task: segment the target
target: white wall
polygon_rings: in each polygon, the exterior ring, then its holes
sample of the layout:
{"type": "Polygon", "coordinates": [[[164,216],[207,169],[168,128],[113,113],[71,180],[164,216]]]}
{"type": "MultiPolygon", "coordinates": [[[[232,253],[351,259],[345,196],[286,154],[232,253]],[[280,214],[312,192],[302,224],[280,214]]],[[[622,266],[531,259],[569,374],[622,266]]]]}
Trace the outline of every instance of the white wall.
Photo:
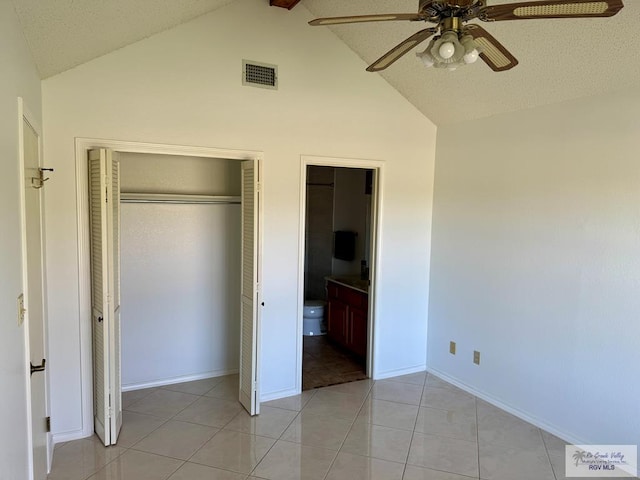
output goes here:
{"type": "MultiPolygon", "coordinates": [[[[238,370],[239,357],[240,251],[240,204],[201,204],[121,203],[121,267],[122,377],[123,389],[128,390],[234,373],[238,370]]],[[[241,162],[230,160],[170,155],[120,153],[120,187],[123,192],[239,196],[241,187],[241,162]]]]}
{"type": "Polygon", "coordinates": [[[47,207],[47,249],[50,260],[50,314],[53,391],[52,403],[58,440],[64,432],[77,436],[83,428],[80,402],[84,385],[80,368],[79,324],[89,320],[78,316],[78,255],[74,161],[74,137],[87,137],[264,151],[264,233],[261,386],[263,399],[294,393],[296,384],[297,310],[301,154],[385,160],[384,172],[380,278],[378,283],[375,375],[384,376],[426,366],[426,330],[432,186],[436,127],[377,75],[364,72],[366,65],[328,30],[306,25],[311,16],[302,5],[289,12],[254,0],[238,0],[231,5],[49,79],[43,82],[45,151],[58,179],[52,186],[47,207]],[[279,65],[279,91],[241,86],[242,58],[279,65]]]}
{"type": "Polygon", "coordinates": [[[2,67],[0,78],[0,163],[2,167],[0,178],[0,229],[1,233],[0,248],[0,390],[2,397],[0,416],[0,478],[27,478],[28,455],[27,444],[26,379],[25,343],[24,329],[17,324],[17,297],[22,291],[21,249],[19,195],[19,184],[23,175],[19,172],[18,149],[18,108],[17,97],[21,96],[34,116],[40,121],[41,115],[40,81],[11,2],[7,0],[1,0],[0,5],[0,63],[2,67]]]}
{"type": "Polygon", "coordinates": [[[601,444],[640,444],[640,294],[640,163],[638,159],[640,91],[631,90],[440,128],[438,134],[430,300],[428,359],[429,366],[558,433],[567,440],[601,444]],[[482,352],[481,366],[472,365],[472,350],[482,352]],[[450,339],[459,342],[456,357],[447,352],[450,339]]]}
{"type": "Polygon", "coordinates": [[[234,373],[238,370],[240,339],[239,335],[240,257],[240,205],[174,204],[126,204],[121,205],[121,267],[122,375],[123,390],[234,373]]]}
{"type": "Polygon", "coordinates": [[[371,195],[365,195],[365,183],[366,169],[352,169],[336,168],[334,174],[334,206],[333,231],[352,231],[357,233],[354,261],[348,261],[332,258],[332,275],[359,275],[361,270],[361,260],[370,260],[364,256],[365,248],[367,217],[370,213],[366,204],[371,202],[371,195]]]}
{"type": "MultiPolygon", "coordinates": [[[[121,208],[121,263],[122,385],[124,390],[128,390],[235,373],[239,362],[239,347],[240,245],[240,204],[200,204],[122,203],[121,208]]],[[[120,153],[120,187],[123,192],[206,195],[240,196],[240,162],[230,160],[169,155],[120,153]]]]}
{"type": "Polygon", "coordinates": [[[334,184],[335,177],[334,167],[318,166],[310,165],[308,169],[306,192],[305,268],[304,272],[305,292],[305,300],[326,300],[326,282],[325,277],[332,274],[333,222],[334,184]]]}
{"type": "Polygon", "coordinates": [[[121,175],[121,192],[209,195],[226,195],[239,196],[241,192],[240,166],[237,161],[230,160],[183,156],[119,152],[121,175]]]}

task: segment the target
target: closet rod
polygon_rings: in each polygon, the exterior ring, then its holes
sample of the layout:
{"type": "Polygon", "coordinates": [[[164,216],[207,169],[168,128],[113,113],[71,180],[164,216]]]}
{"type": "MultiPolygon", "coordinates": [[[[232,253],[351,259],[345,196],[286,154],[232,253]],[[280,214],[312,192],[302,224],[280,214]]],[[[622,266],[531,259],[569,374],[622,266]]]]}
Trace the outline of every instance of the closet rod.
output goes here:
{"type": "Polygon", "coordinates": [[[175,204],[241,204],[241,196],[220,196],[198,195],[168,194],[127,193],[122,192],[120,196],[121,203],[152,203],[175,204]]]}

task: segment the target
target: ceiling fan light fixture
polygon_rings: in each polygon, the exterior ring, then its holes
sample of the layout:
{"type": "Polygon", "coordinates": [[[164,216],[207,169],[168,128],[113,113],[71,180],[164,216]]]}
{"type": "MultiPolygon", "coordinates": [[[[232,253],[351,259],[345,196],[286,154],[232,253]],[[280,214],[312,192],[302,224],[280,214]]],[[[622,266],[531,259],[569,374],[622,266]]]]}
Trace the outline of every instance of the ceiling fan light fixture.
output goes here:
{"type": "Polygon", "coordinates": [[[476,62],[483,49],[478,44],[474,39],[472,35],[466,34],[459,35],[454,31],[445,31],[440,37],[436,37],[431,40],[427,48],[422,52],[416,53],[426,67],[442,68],[453,71],[460,66],[476,62]]]}
{"type": "Polygon", "coordinates": [[[587,18],[612,17],[624,8],[624,0],[508,0],[508,3],[487,6],[488,0],[418,0],[418,13],[378,14],[320,18],[310,21],[309,25],[327,25],[354,24],[366,22],[405,21],[431,23],[436,26],[418,31],[394,47],[373,63],[367,67],[367,71],[378,72],[388,67],[419,44],[431,38],[429,45],[425,51],[416,54],[427,67],[454,69],[464,65],[476,63],[479,57],[495,72],[504,72],[517,66],[519,62],[512,53],[479,24],[469,22],[476,19],[485,22],[537,19],[587,18]]]}
{"type": "Polygon", "coordinates": [[[451,42],[442,42],[438,50],[440,57],[446,60],[450,59],[454,55],[456,50],[455,45],[451,42]]]}
{"type": "Polygon", "coordinates": [[[437,60],[430,53],[432,49],[436,39],[431,39],[431,40],[426,49],[422,52],[416,52],[416,55],[423,63],[426,68],[433,67],[437,60]]]}
{"type": "Polygon", "coordinates": [[[471,64],[475,63],[478,59],[479,57],[479,53],[477,49],[473,49],[473,50],[465,54],[463,58],[465,64],[471,64]]]}
{"type": "Polygon", "coordinates": [[[430,51],[431,56],[436,59],[435,66],[438,67],[441,65],[445,67],[450,64],[456,64],[462,59],[466,52],[464,46],[459,42],[458,35],[455,31],[445,31],[439,38],[435,40],[430,51]]]}
{"type": "Polygon", "coordinates": [[[465,53],[463,57],[464,64],[470,64],[474,63],[478,60],[481,49],[472,36],[468,34],[462,36],[460,40],[465,50],[465,53]]]}
{"type": "Polygon", "coordinates": [[[428,68],[434,66],[434,60],[430,55],[429,53],[425,51],[426,52],[416,53],[416,54],[421,60],[423,62],[424,66],[428,68]]]}

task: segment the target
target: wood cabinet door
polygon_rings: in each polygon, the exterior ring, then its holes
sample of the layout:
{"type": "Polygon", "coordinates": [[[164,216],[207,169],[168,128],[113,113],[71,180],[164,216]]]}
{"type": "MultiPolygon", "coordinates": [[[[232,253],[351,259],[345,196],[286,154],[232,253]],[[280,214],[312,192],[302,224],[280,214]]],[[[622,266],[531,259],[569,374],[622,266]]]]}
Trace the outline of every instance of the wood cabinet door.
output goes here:
{"type": "Polygon", "coordinates": [[[330,298],[328,306],[328,312],[327,331],[329,338],[346,347],[347,341],[347,320],[348,308],[346,304],[338,299],[330,298]]]}
{"type": "Polygon", "coordinates": [[[368,320],[366,311],[359,308],[350,308],[349,313],[349,336],[348,334],[349,347],[354,353],[362,357],[365,357],[367,352],[367,326],[368,320]]]}

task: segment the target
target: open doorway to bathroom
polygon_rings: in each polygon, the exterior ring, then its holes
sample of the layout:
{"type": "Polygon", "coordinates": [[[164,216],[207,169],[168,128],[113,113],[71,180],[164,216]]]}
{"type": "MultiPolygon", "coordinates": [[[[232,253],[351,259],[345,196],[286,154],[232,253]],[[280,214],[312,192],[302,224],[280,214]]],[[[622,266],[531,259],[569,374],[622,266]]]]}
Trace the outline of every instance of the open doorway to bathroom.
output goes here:
{"type": "Polygon", "coordinates": [[[302,390],[306,390],[369,378],[367,364],[369,360],[373,302],[372,271],[375,215],[376,169],[319,165],[306,165],[304,241],[304,301],[302,325],[302,390]]]}

